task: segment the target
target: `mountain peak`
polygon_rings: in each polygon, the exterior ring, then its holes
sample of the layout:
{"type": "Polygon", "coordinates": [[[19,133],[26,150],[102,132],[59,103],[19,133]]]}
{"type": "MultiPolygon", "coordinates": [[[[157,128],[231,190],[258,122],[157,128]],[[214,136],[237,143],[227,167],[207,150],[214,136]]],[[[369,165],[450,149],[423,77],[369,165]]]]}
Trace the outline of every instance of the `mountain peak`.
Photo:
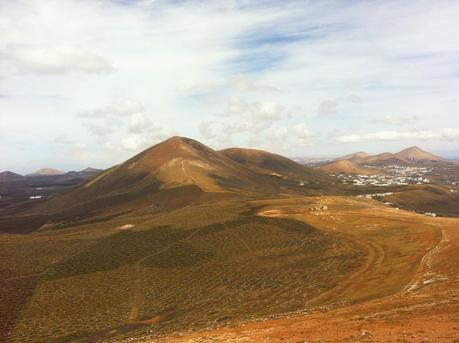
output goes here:
{"type": "Polygon", "coordinates": [[[88,167],[84,169],[79,172],[86,173],[100,172],[102,170],[90,167],[88,167]]]}
{"type": "Polygon", "coordinates": [[[339,158],[336,160],[350,160],[354,161],[361,160],[369,156],[369,154],[365,152],[361,151],[359,152],[353,153],[339,158]]]}
{"type": "Polygon", "coordinates": [[[61,171],[56,169],[50,168],[42,168],[31,174],[29,175],[37,176],[56,175],[61,175],[65,173],[61,171]]]}
{"type": "Polygon", "coordinates": [[[0,172],[0,181],[13,181],[22,179],[24,177],[21,175],[8,170],[6,171],[0,172]]]}
{"type": "Polygon", "coordinates": [[[324,171],[330,173],[335,173],[356,174],[367,175],[384,174],[383,170],[374,168],[363,167],[358,164],[352,160],[335,160],[318,168],[324,171]]]}
{"type": "Polygon", "coordinates": [[[410,152],[426,152],[419,147],[417,146],[412,146],[407,148],[406,148],[399,152],[405,152],[403,151],[410,152]]]}
{"type": "Polygon", "coordinates": [[[421,149],[420,147],[416,146],[412,146],[410,147],[405,149],[394,155],[396,156],[403,159],[414,162],[421,161],[439,161],[444,160],[442,157],[432,154],[421,149]]]}

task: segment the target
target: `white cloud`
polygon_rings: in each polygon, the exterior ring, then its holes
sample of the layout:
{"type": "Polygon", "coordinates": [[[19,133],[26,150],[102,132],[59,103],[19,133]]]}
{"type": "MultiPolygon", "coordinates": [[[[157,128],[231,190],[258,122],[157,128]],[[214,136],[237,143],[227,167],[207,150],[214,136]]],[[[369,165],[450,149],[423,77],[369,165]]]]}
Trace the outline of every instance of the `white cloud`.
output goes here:
{"type": "Polygon", "coordinates": [[[79,112],[78,116],[82,118],[97,118],[111,116],[116,117],[130,115],[134,113],[143,112],[144,108],[142,104],[136,101],[130,100],[120,100],[108,106],[103,107],[92,110],[87,110],[79,112]]]}
{"type": "Polygon", "coordinates": [[[319,104],[318,109],[317,111],[319,116],[333,116],[337,114],[337,102],[333,100],[324,100],[319,104]]]}
{"type": "Polygon", "coordinates": [[[92,136],[98,143],[102,143],[107,147],[114,147],[119,140],[121,148],[127,150],[134,151],[147,148],[177,133],[166,125],[160,124],[154,121],[153,117],[145,112],[144,106],[140,103],[130,100],[123,100],[101,108],[81,112],[77,115],[85,120],[84,125],[92,136]]]}
{"type": "Polygon", "coordinates": [[[422,119],[420,116],[416,115],[408,116],[403,116],[387,115],[380,118],[378,118],[372,119],[372,122],[386,124],[386,125],[401,126],[414,126],[418,124],[422,119]]]}
{"type": "Polygon", "coordinates": [[[253,102],[247,101],[241,98],[234,98],[227,102],[221,103],[224,107],[223,111],[214,116],[212,119],[201,122],[199,126],[200,133],[207,139],[230,135],[243,135],[241,134],[257,135],[271,127],[275,123],[282,120],[288,116],[289,112],[281,105],[277,103],[269,101],[257,101],[253,102]]]}
{"type": "Polygon", "coordinates": [[[293,127],[293,131],[297,138],[301,141],[307,141],[314,137],[316,135],[308,129],[305,125],[304,123],[299,123],[301,124],[298,124],[293,127]]]}
{"type": "Polygon", "coordinates": [[[420,127],[427,128],[428,149],[451,149],[449,142],[456,134],[453,128],[459,127],[456,98],[458,93],[459,47],[458,2],[357,1],[344,4],[340,1],[286,2],[245,0],[225,1],[140,1],[19,0],[0,2],[0,119],[1,125],[0,146],[11,146],[11,136],[15,142],[7,154],[27,159],[53,159],[53,152],[55,128],[79,142],[99,142],[100,151],[96,162],[117,163],[130,156],[132,148],[152,142],[171,131],[198,139],[207,138],[212,146],[254,144],[290,155],[306,154],[310,145],[317,154],[340,154],[343,141],[351,142],[346,149],[362,150],[359,143],[366,141],[366,149],[380,150],[380,139],[405,145],[423,135],[406,134],[420,127]],[[350,133],[337,140],[325,140],[337,130],[350,133]],[[40,156],[34,149],[38,141],[42,142],[40,156]],[[371,136],[359,132],[386,133],[371,136]],[[82,107],[96,110],[81,112],[82,107]],[[153,129],[164,134],[152,135],[153,129]]]}
{"type": "Polygon", "coordinates": [[[364,134],[355,134],[338,136],[337,141],[344,143],[350,143],[368,141],[388,141],[409,140],[413,141],[422,140],[459,140],[459,128],[445,128],[438,130],[431,130],[409,131],[382,131],[364,134]]]}
{"type": "Polygon", "coordinates": [[[68,46],[60,46],[56,47],[50,46],[42,46],[24,45],[8,46],[8,45],[0,49],[0,54],[3,58],[3,62],[12,66],[17,73],[46,74],[63,74],[71,72],[92,73],[106,73],[114,70],[112,65],[102,57],[68,46]]]}

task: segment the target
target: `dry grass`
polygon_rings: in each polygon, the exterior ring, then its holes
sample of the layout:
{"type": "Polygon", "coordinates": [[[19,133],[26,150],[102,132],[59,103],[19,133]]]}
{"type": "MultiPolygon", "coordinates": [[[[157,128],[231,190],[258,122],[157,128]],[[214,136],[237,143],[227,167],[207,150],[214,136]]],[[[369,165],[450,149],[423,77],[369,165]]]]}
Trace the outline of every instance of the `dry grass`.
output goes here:
{"type": "MultiPolygon", "coordinates": [[[[219,203],[190,206],[162,213],[142,211],[127,214],[103,223],[92,223],[74,228],[23,236],[1,236],[0,243],[5,259],[1,261],[3,281],[2,288],[2,331],[12,342],[37,342],[37,337],[48,342],[122,339],[128,337],[144,337],[199,330],[271,317],[320,309],[327,311],[390,298],[400,294],[417,279],[415,290],[432,277],[423,269],[442,266],[445,274],[454,272],[455,268],[451,261],[426,261],[425,254],[442,242],[443,232],[436,219],[393,209],[375,201],[348,197],[298,197],[294,198],[248,201],[224,201],[219,203]],[[131,231],[120,232],[116,227],[130,222],[136,225],[131,231]],[[327,205],[329,210],[309,212],[309,206],[327,205]],[[259,216],[255,213],[264,213],[274,218],[259,216]]],[[[457,260],[450,246],[441,247],[457,260]]]]}
{"type": "Polygon", "coordinates": [[[230,203],[223,207],[209,205],[183,209],[151,219],[131,232],[112,230],[110,235],[100,233],[93,223],[90,227],[95,230],[89,241],[87,228],[80,228],[80,235],[71,230],[42,234],[30,239],[30,244],[38,245],[32,251],[45,255],[44,237],[60,236],[56,243],[58,248],[61,241],[81,239],[80,247],[77,252],[69,250],[61,260],[45,269],[20,309],[11,341],[34,342],[37,336],[47,341],[66,341],[70,339],[96,339],[154,332],[163,334],[180,329],[200,329],[214,325],[303,309],[308,301],[323,292],[332,288],[363,264],[366,252],[361,250],[357,244],[343,236],[323,232],[297,221],[253,216],[247,212],[248,207],[230,203]],[[179,226],[151,226],[153,222],[162,224],[174,222],[179,226]]]}

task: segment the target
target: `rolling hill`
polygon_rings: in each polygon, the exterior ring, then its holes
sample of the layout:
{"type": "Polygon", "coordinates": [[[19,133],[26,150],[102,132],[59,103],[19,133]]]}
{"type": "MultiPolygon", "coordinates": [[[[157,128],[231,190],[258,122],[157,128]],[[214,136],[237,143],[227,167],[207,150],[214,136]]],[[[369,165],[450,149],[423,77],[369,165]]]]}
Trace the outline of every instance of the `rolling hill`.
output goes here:
{"type": "Polygon", "coordinates": [[[220,153],[250,169],[258,173],[270,175],[276,175],[280,177],[289,178],[293,180],[300,181],[306,180],[315,181],[323,180],[323,182],[330,181],[328,177],[319,171],[304,166],[283,156],[260,150],[255,149],[229,148],[230,149],[221,150],[220,153]]]}
{"type": "Polygon", "coordinates": [[[445,161],[445,159],[439,156],[430,153],[423,150],[416,146],[414,146],[403,150],[395,154],[398,158],[412,162],[416,163],[428,161],[445,161]]]}
{"type": "Polygon", "coordinates": [[[444,186],[429,184],[425,185],[412,185],[406,188],[402,191],[396,192],[386,197],[385,200],[400,208],[423,213],[428,212],[443,216],[452,216],[459,217],[459,191],[444,186]]]}
{"type": "Polygon", "coordinates": [[[370,156],[368,153],[364,152],[356,152],[339,158],[336,160],[344,160],[359,161],[364,159],[369,156],[370,156]]]}
{"type": "Polygon", "coordinates": [[[282,192],[300,192],[304,193],[313,188],[326,188],[326,184],[331,184],[331,178],[324,173],[304,166],[280,156],[263,152],[255,152],[242,149],[220,152],[214,150],[192,139],[180,137],[173,137],[144,151],[128,160],[97,175],[70,191],[37,205],[29,214],[53,217],[52,222],[62,222],[71,219],[87,220],[95,216],[102,217],[147,208],[159,210],[176,208],[203,201],[207,201],[211,198],[218,199],[232,197],[267,195],[282,192]],[[253,154],[258,156],[249,162],[247,157],[253,154]]]}
{"type": "Polygon", "coordinates": [[[337,161],[344,160],[348,160],[356,163],[360,165],[366,165],[378,167],[379,166],[395,165],[410,166],[418,164],[441,162],[447,162],[447,160],[439,156],[427,152],[416,146],[413,146],[396,153],[387,152],[375,155],[369,155],[363,152],[360,152],[348,155],[336,159],[337,161]]]}
{"type": "Polygon", "coordinates": [[[19,181],[24,179],[24,176],[21,175],[10,171],[3,171],[5,172],[0,172],[0,182],[6,182],[19,181]]]}
{"type": "Polygon", "coordinates": [[[361,166],[354,162],[350,160],[337,160],[339,161],[334,161],[323,165],[318,168],[324,172],[331,173],[357,174],[363,175],[367,175],[384,174],[384,170],[373,168],[365,167],[361,166]]]}
{"type": "Polygon", "coordinates": [[[32,173],[27,175],[30,176],[51,176],[60,175],[64,174],[64,172],[56,169],[50,168],[42,168],[32,173]]]}

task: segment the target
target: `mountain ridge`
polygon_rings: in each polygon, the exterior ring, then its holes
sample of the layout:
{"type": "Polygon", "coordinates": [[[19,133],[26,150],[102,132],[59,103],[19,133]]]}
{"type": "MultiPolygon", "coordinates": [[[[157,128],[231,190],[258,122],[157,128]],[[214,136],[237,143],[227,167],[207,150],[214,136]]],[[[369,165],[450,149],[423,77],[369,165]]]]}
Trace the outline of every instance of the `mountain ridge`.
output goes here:
{"type": "Polygon", "coordinates": [[[423,150],[416,146],[412,146],[395,153],[386,152],[374,155],[370,155],[363,152],[359,152],[343,156],[336,159],[334,161],[347,160],[355,162],[360,165],[381,166],[393,164],[405,165],[407,166],[427,162],[445,162],[446,159],[423,150]]]}

